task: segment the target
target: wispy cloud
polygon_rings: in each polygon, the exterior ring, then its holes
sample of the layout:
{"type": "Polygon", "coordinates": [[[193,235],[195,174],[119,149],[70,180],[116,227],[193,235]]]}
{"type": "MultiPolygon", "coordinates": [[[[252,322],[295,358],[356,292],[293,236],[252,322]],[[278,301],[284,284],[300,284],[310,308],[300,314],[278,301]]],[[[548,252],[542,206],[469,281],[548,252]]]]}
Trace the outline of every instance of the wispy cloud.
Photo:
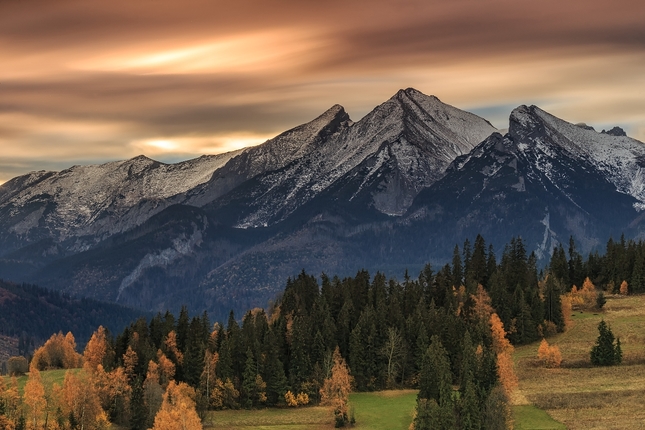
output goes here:
{"type": "Polygon", "coordinates": [[[645,3],[639,0],[570,2],[562,1],[472,0],[328,1],[324,2],[239,0],[235,2],[215,2],[208,0],[176,0],[90,2],[79,0],[0,2],[0,146],[3,152],[0,181],[31,170],[126,158],[142,153],[165,160],[176,160],[256,144],[286,129],[309,120],[337,102],[344,105],[355,120],[402,88],[413,86],[460,108],[475,110],[503,128],[512,106],[534,103],[569,121],[589,123],[601,128],[618,123],[634,137],[645,139],[645,26],[645,3]]]}

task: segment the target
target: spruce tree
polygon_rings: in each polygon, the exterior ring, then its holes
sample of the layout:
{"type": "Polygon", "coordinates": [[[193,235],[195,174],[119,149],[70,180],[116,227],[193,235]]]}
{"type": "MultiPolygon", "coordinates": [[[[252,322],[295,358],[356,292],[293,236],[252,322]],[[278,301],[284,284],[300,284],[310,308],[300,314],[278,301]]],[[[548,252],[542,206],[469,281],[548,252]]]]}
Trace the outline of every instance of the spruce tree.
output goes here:
{"type": "Polygon", "coordinates": [[[620,364],[622,360],[622,351],[619,338],[615,345],[614,342],[615,339],[611,329],[603,319],[598,325],[599,335],[590,353],[590,356],[592,364],[600,366],[608,366],[620,364]]]}
{"type": "Polygon", "coordinates": [[[308,317],[303,316],[299,316],[293,319],[292,332],[292,336],[291,351],[289,365],[289,378],[292,391],[298,392],[302,389],[302,384],[308,380],[311,374],[312,368],[312,364],[310,360],[310,346],[311,340],[308,317]]]}
{"type": "Polygon", "coordinates": [[[419,391],[418,397],[424,399],[433,399],[440,405],[452,398],[452,374],[450,370],[450,364],[447,352],[443,346],[438,336],[433,336],[430,340],[430,345],[424,355],[420,372],[419,391]]]}
{"type": "Polygon", "coordinates": [[[544,308],[545,312],[544,319],[553,322],[556,326],[558,331],[560,332],[564,331],[564,317],[562,313],[562,308],[560,296],[561,293],[553,275],[550,274],[547,276],[544,294],[544,308]]]}
{"type": "Polygon", "coordinates": [[[255,396],[256,386],[255,382],[257,373],[256,370],[256,363],[253,356],[252,350],[248,347],[247,352],[247,357],[243,375],[241,404],[243,408],[249,409],[253,407],[253,400],[255,396]]]}

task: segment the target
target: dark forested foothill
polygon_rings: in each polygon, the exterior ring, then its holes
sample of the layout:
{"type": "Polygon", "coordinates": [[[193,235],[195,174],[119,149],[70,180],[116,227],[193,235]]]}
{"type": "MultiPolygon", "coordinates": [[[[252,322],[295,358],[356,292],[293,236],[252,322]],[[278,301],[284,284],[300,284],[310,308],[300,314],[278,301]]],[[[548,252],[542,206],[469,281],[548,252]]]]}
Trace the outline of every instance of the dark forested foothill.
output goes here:
{"type": "Polygon", "coordinates": [[[32,285],[12,283],[0,280],[0,334],[19,338],[19,353],[24,356],[33,351],[34,346],[42,343],[54,333],[59,331],[66,332],[73,331],[79,345],[83,346],[97,326],[102,325],[114,332],[118,332],[142,315],[142,311],[89,299],[77,299],[56,291],[49,290],[32,285]]]}

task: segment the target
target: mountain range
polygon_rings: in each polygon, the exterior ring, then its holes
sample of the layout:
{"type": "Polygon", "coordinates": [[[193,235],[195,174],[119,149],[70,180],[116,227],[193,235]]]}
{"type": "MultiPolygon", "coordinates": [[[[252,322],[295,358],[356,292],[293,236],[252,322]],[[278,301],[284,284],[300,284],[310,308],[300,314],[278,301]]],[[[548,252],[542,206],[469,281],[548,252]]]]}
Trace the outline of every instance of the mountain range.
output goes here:
{"type": "Polygon", "coordinates": [[[641,237],[645,204],[645,144],[629,137],[618,127],[600,133],[588,126],[568,123],[534,106],[520,106],[511,112],[508,132],[503,135],[486,120],[410,88],[399,92],[356,122],[337,104],[312,121],[287,131],[255,147],[168,165],[140,156],[129,160],[91,166],[75,166],[60,172],[35,172],[12,179],[0,187],[0,278],[30,282],[74,295],[115,302],[147,310],[173,310],[185,303],[194,311],[206,310],[220,319],[231,309],[238,311],[267,304],[284,286],[287,278],[301,272],[349,275],[362,268],[400,276],[408,268],[413,274],[428,262],[440,264],[450,259],[454,245],[480,234],[498,250],[514,236],[521,236],[542,262],[547,262],[553,247],[574,237],[582,253],[601,248],[610,236],[641,237]]]}

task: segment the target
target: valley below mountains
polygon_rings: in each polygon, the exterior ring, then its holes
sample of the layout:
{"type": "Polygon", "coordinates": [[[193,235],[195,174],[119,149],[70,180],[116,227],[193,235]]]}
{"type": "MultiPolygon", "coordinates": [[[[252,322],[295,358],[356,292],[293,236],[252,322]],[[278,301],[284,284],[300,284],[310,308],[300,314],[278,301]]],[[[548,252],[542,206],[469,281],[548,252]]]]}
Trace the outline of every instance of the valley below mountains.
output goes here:
{"type": "Polygon", "coordinates": [[[35,172],[12,179],[0,187],[0,279],[33,283],[73,295],[117,303],[149,311],[177,310],[184,303],[194,312],[206,310],[216,319],[223,319],[232,308],[238,314],[255,306],[265,307],[283,289],[287,279],[304,270],[311,274],[354,275],[360,268],[402,278],[406,268],[414,277],[425,263],[441,265],[450,259],[455,245],[480,234],[498,251],[513,237],[522,237],[528,252],[535,252],[540,262],[547,262],[554,247],[573,236],[580,252],[601,251],[609,237],[640,238],[645,230],[645,144],[629,137],[619,128],[598,132],[587,126],[571,124],[534,106],[519,106],[510,115],[508,132],[503,135],[486,120],[411,89],[402,90],[355,123],[340,105],[334,106],[312,121],[287,131],[258,146],[169,165],[141,156],[128,160],[92,166],[75,166],[60,172],[35,172]]]}

